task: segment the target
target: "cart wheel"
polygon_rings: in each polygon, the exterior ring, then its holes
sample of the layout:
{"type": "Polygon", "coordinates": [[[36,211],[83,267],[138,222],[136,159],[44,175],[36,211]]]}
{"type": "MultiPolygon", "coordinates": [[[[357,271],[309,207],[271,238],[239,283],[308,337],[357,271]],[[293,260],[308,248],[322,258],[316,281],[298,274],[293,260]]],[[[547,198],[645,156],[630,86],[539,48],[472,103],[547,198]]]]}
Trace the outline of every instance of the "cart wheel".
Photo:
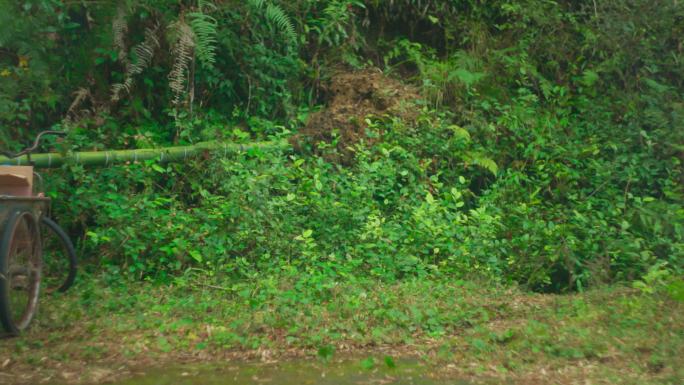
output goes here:
{"type": "Polygon", "coordinates": [[[41,219],[41,232],[43,243],[43,257],[42,282],[43,286],[47,292],[65,292],[72,286],[75,280],[77,271],[77,258],[74,246],[67,234],[58,224],[48,217],[43,216],[41,219]]]}
{"type": "Polygon", "coordinates": [[[15,336],[28,327],[37,310],[38,298],[41,276],[41,245],[38,225],[35,217],[31,212],[21,211],[13,214],[6,222],[0,238],[0,321],[5,330],[15,336]]]}

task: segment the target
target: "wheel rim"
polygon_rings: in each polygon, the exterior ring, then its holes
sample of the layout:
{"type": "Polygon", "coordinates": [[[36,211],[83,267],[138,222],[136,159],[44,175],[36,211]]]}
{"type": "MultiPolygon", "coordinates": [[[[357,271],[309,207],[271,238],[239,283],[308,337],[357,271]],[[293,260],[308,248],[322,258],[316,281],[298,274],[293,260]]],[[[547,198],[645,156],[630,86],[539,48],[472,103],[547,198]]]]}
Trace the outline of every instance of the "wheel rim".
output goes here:
{"type": "Polygon", "coordinates": [[[16,222],[10,237],[7,257],[6,286],[8,312],[9,320],[18,331],[25,329],[30,322],[36,310],[41,276],[41,249],[38,229],[34,217],[28,213],[22,213],[16,222]]]}
{"type": "Polygon", "coordinates": [[[41,232],[43,244],[42,247],[42,274],[41,284],[45,292],[50,293],[57,291],[63,291],[65,283],[68,279],[70,270],[69,253],[68,249],[55,233],[45,224],[41,224],[41,232]]]}

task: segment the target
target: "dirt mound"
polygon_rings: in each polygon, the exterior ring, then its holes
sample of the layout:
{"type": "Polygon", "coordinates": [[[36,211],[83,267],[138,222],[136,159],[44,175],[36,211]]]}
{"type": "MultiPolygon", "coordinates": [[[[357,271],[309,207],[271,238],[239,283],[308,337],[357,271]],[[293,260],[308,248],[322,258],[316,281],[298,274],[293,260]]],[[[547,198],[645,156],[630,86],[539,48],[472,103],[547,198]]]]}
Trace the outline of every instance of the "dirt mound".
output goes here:
{"type": "Polygon", "coordinates": [[[341,72],[333,76],[324,90],[328,97],[327,108],[310,115],[307,123],[300,133],[292,138],[292,143],[295,148],[299,149],[308,144],[316,151],[316,144],[322,142],[330,143],[337,137],[338,161],[351,160],[352,152],[349,148],[362,139],[373,142],[366,134],[366,117],[370,115],[379,116],[399,116],[404,119],[411,120],[415,119],[417,111],[414,102],[420,98],[417,90],[398,81],[385,76],[379,69],[375,68],[352,72],[341,72]]]}

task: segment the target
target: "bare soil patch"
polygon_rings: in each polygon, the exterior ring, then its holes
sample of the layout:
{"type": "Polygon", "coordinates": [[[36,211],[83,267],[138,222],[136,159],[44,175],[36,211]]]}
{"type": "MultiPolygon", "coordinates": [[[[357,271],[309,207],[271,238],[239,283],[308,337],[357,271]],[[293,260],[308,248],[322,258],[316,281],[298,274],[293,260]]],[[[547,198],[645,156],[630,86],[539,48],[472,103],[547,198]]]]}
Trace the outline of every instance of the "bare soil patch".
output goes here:
{"type": "Polygon", "coordinates": [[[348,162],[353,152],[352,147],[357,143],[363,140],[371,143],[378,139],[369,139],[366,130],[367,126],[366,117],[371,116],[396,116],[408,121],[414,120],[417,115],[416,101],[420,99],[420,95],[416,89],[397,80],[386,76],[377,67],[358,71],[348,72],[340,72],[334,75],[324,89],[325,93],[329,95],[326,107],[310,116],[306,125],[300,132],[291,139],[293,146],[299,150],[308,145],[317,152],[316,144],[322,142],[331,144],[336,140],[336,147],[339,155],[336,160],[348,162]]]}

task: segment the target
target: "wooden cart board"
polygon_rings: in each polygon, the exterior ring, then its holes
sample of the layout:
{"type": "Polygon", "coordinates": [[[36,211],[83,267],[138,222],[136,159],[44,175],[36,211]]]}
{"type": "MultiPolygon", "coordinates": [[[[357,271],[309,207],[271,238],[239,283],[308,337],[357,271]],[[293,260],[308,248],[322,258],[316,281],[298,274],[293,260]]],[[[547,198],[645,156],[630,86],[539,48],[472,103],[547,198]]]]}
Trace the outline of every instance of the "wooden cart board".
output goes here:
{"type": "Polygon", "coordinates": [[[2,166],[0,169],[0,195],[28,197],[32,195],[33,177],[33,167],[27,166],[2,166]]]}

